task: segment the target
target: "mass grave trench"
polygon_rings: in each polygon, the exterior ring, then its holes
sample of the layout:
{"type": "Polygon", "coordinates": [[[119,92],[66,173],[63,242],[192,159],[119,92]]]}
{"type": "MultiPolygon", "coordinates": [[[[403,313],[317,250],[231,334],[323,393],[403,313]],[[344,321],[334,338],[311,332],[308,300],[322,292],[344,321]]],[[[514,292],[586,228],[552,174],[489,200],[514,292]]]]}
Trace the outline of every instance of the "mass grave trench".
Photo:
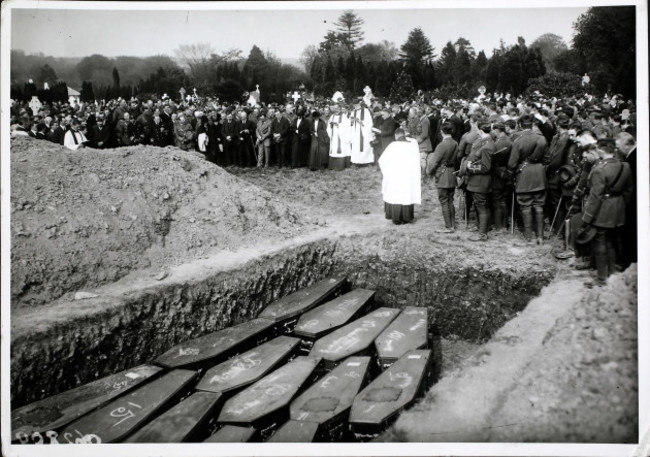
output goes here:
{"type": "MultiPolygon", "coordinates": [[[[388,244],[383,233],[321,239],[257,258],[235,268],[205,273],[190,280],[158,282],[142,290],[119,296],[94,299],[98,311],[36,327],[32,331],[12,332],[11,389],[13,409],[130,368],[153,361],[176,345],[259,317],[267,305],[326,278],[346,276],[347,280],[333,295],[343,295],[352,290],[365,289],[374,291],[374,307],[426,307],[435,331],[442,337],[458,338],[472,342],[485,342],[493,333],[518,312],[552,279],[554,271],[544,270],[505,269],[478,262],[471,263],[448,253],[443,247],[433,244],[429,250],[407,250],[398,238],[388,244]]],[[[273,326],[267,340],[298,324],[299,315],[293,315],[273,326]]],[[[316,307],[317,301],[312,308],[302,310],[303,315],[316,307]]]]}
{"type": "MultiPolygon", "coordinates": [[[[230,436],[237,441],[248,439],[277,442],[324,441],[350,441],[370,439],[387,428],[401,411],[423,395],[437,376],[433,366],[441,363],[432,357],[440,343],[432,342],[428,332],[430,326],[426,308],[406,307],[402,309],[379,307],[369,301],[375,292],[355,289],[336,298],[346,285],[345,278],[339,277],[325,279],[273,303],[267,308],[277,314],[275,322],[260,317],[180,344],[166,353],[176,354],[182,362],[169,365],[169,356],[156,359],[168,371],[156,380],[95,410],[62,429],[62,436],[90,436],[101,442],[163,442],[203,441],[213,435],[219,426],[239,426],[238,430],[259,430],[257,438],[230,436]],[[280,336],[267,342],[259,336],[274,327],[276,332],[293,333],[292,329],[282,324],[295,319],[296,311],[331,319],[330,333],[323,334],[313,346],[309,357],[302,356],[291,360],[298,347],[298,337],[280,336]],[[247,347],[252,339],[258,346],[208,369],[195,372],[183,369],[195,364],[204,347],[213,348],[208,342],[216,341],[230,351],[247,347]],[[260,379],[270,369],[240,363],[256,360],[254,356],[264,356],[265,349],[283,352],[275,358],[286,363],[260,379]],[[340,319],[340,305],[356,295],[368,313],[352,320],[356,313],[348,313],[348,323],[340,319]],[[194,382],[203,374],[207,380],[216,372],[232,374],[216,381],[223,387],[206,393],[194,382]],[[235,394],[232,386],[242,386],[257,379],[255,385],[235,394]],[[369,367],[371,358],[379,370],[373,374],[369,367]],[[291,309],[283,308],[284,303],[293,303],[291,309]],[[187,351],[188,347],[198,347],[199,351],[187,351]],[[224,403],[224,395],[233,394],[224,403]]],[[[208,351],[208,359],[215,363],[214,351],[208,351]]],[[[217,440],[228,440],[228,433],[223,432],[217,440]]],[[[282,362],[270,361],[271,368],[282,362]]]]}

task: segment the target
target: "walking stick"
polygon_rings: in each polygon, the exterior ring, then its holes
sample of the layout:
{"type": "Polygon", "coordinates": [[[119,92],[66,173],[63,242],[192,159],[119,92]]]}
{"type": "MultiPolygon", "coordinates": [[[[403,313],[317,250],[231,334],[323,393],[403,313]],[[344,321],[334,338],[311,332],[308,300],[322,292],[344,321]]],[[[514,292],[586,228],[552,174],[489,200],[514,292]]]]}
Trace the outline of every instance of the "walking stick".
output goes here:
{"type": "Polygon", "coordinates": [[[511,195],[512,195],[511,202],[511,213],[510,230],[512,235],[514,235],[514,213],[515,199],[515,195],[514,190],[511,195]]]}
{"type": "MultiPolygon", "coordinates": [[[[554,224],[556,220],[559,210],[561,204],[562,204],[563,197],[562,195],[559,201],[551,224],[551,228],[550,233],[547,239],[550,239],[553,234],[554,234],[554,224]]],[[[561,230],[558,230],[558,234],[560,231],[561,230]]]]}

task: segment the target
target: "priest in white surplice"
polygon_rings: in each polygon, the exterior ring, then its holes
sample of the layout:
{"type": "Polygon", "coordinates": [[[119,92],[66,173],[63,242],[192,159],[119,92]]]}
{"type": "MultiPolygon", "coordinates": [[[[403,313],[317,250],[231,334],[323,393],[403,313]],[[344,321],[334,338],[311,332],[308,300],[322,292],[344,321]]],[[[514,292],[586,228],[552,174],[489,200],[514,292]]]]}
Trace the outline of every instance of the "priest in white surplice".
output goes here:
{"type": "Polygon", "coordinates": [[[330,138],[329,163],[329,168],[335,170],[341,170],[345,168],[349,159],[351,150],[350,139],[351,130],[350,125],[350,120],[346,112],[344,106],[334,105],[332,108],[332,114],[329,119],[327,126],[327,132],[330,138]]]}
{"type": "Polygon", "coordinates": [[[382,185],[382,193],[385,204],[385,216],[396,224],[408,223],[414,219],[414,204],[421,204],[421,176],[419,146],[415,140],[405,138],[404,129],[398,128],[395,132],[395,141],[388,145],[378,161],[383,176],[382,185]]]}
{"type": "Polygon", "coordinates": [[[355,104],[355,110],[351,113],[352,123],[352,142],[351,161],[353,164],[360,165],[374,163],[374,159],[373,148],[371,144],[372,138],[373,118],[371,113],[363,101],[355,104]]]}
{"type": "Polygon", "coordinates": [[[65,133],[64,140],[64,146],[69,149],[74,150],[85,147],[88,141],[84,134],[79,130],[80,122],[76,118],[72,118],[70,125],[70,129],[65,133]]]}

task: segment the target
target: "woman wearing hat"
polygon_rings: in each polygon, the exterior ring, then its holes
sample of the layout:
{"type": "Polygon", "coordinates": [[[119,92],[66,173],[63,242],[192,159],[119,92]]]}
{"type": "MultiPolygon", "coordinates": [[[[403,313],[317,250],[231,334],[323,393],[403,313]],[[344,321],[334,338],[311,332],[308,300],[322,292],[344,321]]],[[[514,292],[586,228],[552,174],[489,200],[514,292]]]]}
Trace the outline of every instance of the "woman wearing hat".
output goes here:
{"type": "Polygon", "coordinates": [[[312,114],[312,119],[310,127],[311,142],[309,160],[309,166],[312,171],[328,168],[328,164],[330,140],[327,131],[326,124],[320,117],[320,112],[316,109],[312,114]]]}

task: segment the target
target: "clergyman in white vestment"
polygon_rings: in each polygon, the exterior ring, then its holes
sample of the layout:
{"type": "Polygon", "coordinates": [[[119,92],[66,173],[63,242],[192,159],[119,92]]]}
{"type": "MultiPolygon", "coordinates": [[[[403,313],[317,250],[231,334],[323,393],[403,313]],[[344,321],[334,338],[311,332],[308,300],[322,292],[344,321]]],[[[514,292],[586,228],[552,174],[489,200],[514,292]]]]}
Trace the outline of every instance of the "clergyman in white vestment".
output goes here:
{"type": "Polygon", "coordinates": [[[398,128],[395,132],[395,141],[388,145],[378,161],[383,176],[382,183],[382,193],[385,204],[385,214],[387,219],[391,219],[396,224],[407,223],[412,221],[414,217],[414,204],[421,204],[421,176],[419,146],[415,140],[405,138],[404,129],[398,128]]]}

